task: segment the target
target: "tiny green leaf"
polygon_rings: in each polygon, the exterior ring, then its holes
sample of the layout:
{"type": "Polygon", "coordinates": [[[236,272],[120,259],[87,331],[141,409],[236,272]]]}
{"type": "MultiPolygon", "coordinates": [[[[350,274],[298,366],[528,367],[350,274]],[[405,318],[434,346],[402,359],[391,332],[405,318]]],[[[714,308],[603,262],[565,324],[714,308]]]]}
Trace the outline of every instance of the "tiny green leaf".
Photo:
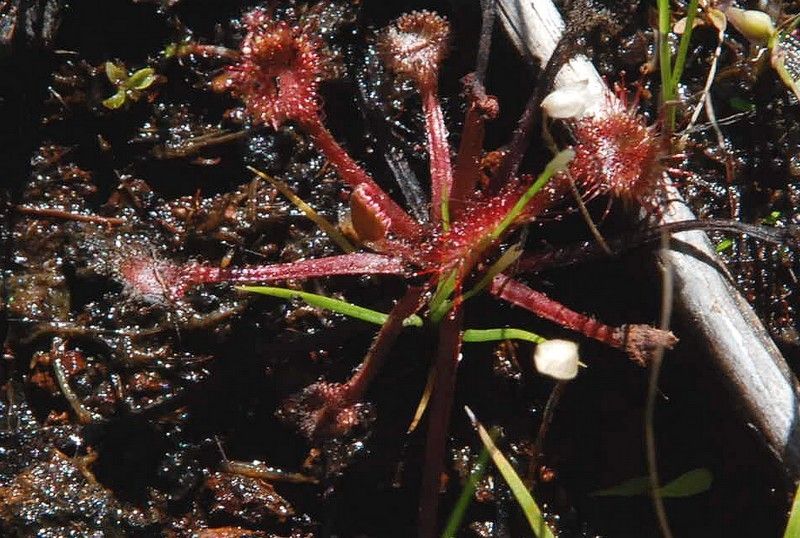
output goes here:
{"type": "Polygon", "coordinates": [[[710,488],[713,481],[713,474],[706,468],[698,468],[687,472],[660,488],[660,493],[663,498],[680,498],[692,496],[706,491],[710,488]]]}
{"type": "MultiPolygon", "coordinates": [[[[707,468],[698,468],[684,473],[658,490],[660,496],[666,498],[680,498],[692,496],[708,490],[713,482],[713,476],[707,468]]],[[[594,492],[592,496],[618,496],[627,497],[645,495],[650,494],[650,482],[648,476],[642,476],[627,480],[616,486],[594,492]]]]}
{"type": "Polygon", "coordinates": [[[102,103],[106,108],[114,110],[119,108],[123,106],[127,98],[125,89],[120,88],[114,95],[102,101],[102,103]]]}
{"type": "Polygon", "coordinates": [[[777,225],[778,222],[782,215],[780,211],[773,211],[767,216],[762,219],[762,223],[768,225],[773,226],[777,225]]]}
{"type": "Polygon", "coordinates": [[[730,98],[729,103],[732,108],[741,112],[749,112],[755,109],[755,105],[751,102],[737,96],[730,98]]]}
{"type": "Polygon", "coordinates": [[[730,249],[733,245],[733,241],[731,239],[727,238],[721,241],[716,245],[715,249],[717,253],[721,253],[726,251],[730,249]]]}
{"type": "Polygon", "coordinates": [[[146,67],[135,72],[124,82],[124,86],[128,89],[137,90],[144,90],[151,86],[157,79],[154,69],[150,67],[146,67]]]}
{"type": "Polygon", "coordinates": [[[106,61],[105,64],[105,70],[108,80],[115,85],[118,85],[128,79],[128,75],[125,68],[110,61],[106,61]]]}
{"type": "Polygon", "coordinates": [[[649,476],[642,476],[627,480],[615,486],[606,489],[595,491],[590,495],[599,497],[608,496],[621,496],[625,497],[643,495],[648,493],[650,486],[649,476]]]}

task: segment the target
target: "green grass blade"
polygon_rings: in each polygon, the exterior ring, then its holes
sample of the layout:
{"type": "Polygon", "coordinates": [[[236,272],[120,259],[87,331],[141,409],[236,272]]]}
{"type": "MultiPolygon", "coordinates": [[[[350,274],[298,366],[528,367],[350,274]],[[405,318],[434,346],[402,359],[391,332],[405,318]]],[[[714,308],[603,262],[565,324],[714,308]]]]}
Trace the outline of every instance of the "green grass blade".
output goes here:
{"type": "Polygon", "coordinates": [[[440,280],[436,290],[430,302],[431,319],[434,323],[438,323],[451,308],[452,302],[449,298],[455,289],[458,274],[457,270],[452,270],[445,280],[440,280]]]}
{"type": "MultiPolygon", "coordinates": [[[[292,289],[263,286],[243,286],[236,289],[289,300],[298,298],[312,306],[336,312],[347,316],[378,325],[383,325],[388,318],[388,314],[356,305],[348,302],[321,295],[292,289]]],[[[423,319],[416,315],[412,315],[403,322],[404,326],[422,327],[423,319]]]]}
{"type": "Polygon", "coordinates": [[[686,60],[694,23],[698,9],[699,0],[690,0],[687,10],[685,28],[679,43],[679,47],[674,66],[672,70],[671,77],[672,94],[677,96],[677,87],[680,82],[685,65],[686,60]]]}
{"type": "Polygon", "coordinates": [[[511,209],[501,222],[490,234],[490,239],[495,240],[499,239],[505,231],[519,216],[533,197],[549,182],[553,175],[565,169],[570,162],[574,158],[575,152],[571,149],[565,149],[554,156],[546,166],[544,170],[511,209]]]}
{"type": "Polygon", "coordinates": [[[688,471],[662,487],[660,491],[661,496],[665,498],[679,498],[692,496],[706,491],[710,488],[713,481],[713,474],[706,468],[699,468],[688,471]]]}
{"type": "MultiPolygon", "coordinates": [[[[659,69],[661,77],[661,101],[663,106],[672,101],[673,101],[675,96],[672,81],[671,54],[669,43],[669,37],[671,22],[670,0],[657,0],[658,13],[659,49],[659,69]]],[[[671,105],[666,105],[666,121],[667,127],[671,132],[674,128],[675,118],[675,108],[671,105]]]]}
{"type": "Polygon", "coordinates": [[[800,536],[800,484],[799,484],[795,494],[786,528],[784,534],[784,538],[795,538],[800,536]]]}
{"type": "Polygon", "coordinates": [[[442,534],[442,538],[454,538],[460,527],[467,510],[471,503],[478,484],[486,472],[490,456],[490,452],[488,448],[484,447],[480,454],[471,474],[469,475],[462,491],[449,517],[445,529],[442,534]]]}
{"type": "Polygon", "coordinates": [[[468,329],[464,331],[462,337],[464,342],[485,342],[507,340],[516,339],[536,343],[543,343],[546,339],[534,333],[522,329],[514,328],[494,328],[492,329],[468,329]]]}
{"type": "Polygon", "coordinates": [[[523,252],[521,244],[515,244],[503,253],[499,259],[492,265],[477,284],[467,292],[463,294],[463,300],[465,301],[472,297],[481,291],[491,282],[494,277],[502,272],[517,260],[523,252]]]}
{"type": "Polygon", "coordinates": [[[545,521],[542,512],[509,461],[505,457],[497,448],[489,433],[477,420],[470,408],[465,406],[466,411],[473,425],[477,431],[484,445],[489,451],[493,461],[515,497],[523,512],[534,534],[539,538],[556,538],[545,521]]]}

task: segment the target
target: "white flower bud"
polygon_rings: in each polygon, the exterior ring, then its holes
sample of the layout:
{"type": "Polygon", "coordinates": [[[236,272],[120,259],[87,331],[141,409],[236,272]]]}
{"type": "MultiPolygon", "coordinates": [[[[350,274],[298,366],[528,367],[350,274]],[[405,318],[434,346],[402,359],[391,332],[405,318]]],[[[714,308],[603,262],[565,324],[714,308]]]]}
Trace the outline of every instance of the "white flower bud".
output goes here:
{"type": "Polygon", "coordinates": [[[537,345],[534,354],[534,363],[536,368],[539,373],[549,376],[555,379],[563,381],[572,379],[577,375],[579,363],[578,346],[575,342],[565,340],[551,339],[537,345]]]}
{"type": "Polygon", "coordinates": [[[546,115],[553,119],[580,118],[588,108],[592,107],[595,101],[600,94],[595,87],[591,87],[588,80],[584,80],[576,84],[560,88],[547,95],[543,100],[541,105],[546,115]]]}
{"type": "Polygon", "coordinates": [[[777,31],[769,15],[765,12],[754,10],[744,10],[734,7],[730,7],[725,10],[725,14],[728,20],[745,38],[754,43],[765,44],[774,36],[777,31]]]}

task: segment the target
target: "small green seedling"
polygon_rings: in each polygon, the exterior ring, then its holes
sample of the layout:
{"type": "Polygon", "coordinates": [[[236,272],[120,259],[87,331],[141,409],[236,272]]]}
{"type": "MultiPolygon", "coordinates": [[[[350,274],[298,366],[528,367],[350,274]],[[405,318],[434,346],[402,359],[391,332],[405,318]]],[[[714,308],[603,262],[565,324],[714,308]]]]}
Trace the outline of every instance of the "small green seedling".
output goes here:
{"type": "Polygon", "coordinates": [[[770,214],[762,219],[762,224],[770,226],[776,226],[782,215],[781,211],[771,211],[770,214]]]}
{"type": "Polygon", "coordinates": [[[721,253],[726,251],[732,248],[734,242],[730,238],[726,238],[721,241],[716,245],[715,249],[717,253],[721,253]]]}
{"type": "Polygon", "coordinates": [[[113,110],[121,108],[128,101],[138,101],[141,97],[143,91],[149,88],[159,79],[153,68],[148,67],[137,70],[129,75],[123,64],[117,64],[110,61],[105,63],[105,71],[108,79],[116,88],[116,93],[102,102],[105,107],[113,110]]]}

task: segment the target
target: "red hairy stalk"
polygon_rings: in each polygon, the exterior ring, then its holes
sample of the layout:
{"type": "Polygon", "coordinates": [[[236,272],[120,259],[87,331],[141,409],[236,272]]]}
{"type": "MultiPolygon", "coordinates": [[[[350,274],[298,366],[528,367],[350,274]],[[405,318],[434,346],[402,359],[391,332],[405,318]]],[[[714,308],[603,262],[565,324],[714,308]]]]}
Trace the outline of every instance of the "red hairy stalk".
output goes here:
{"type": "Polygon", "coordinates": [[[426,124],[427,141],[430,157],[431,193],[431,218],[435,222],[441,219],[449,220],[449,209],[443,204],[444,200],[449,200],[453,180],[447,130],[435,86],[433,89],[422,89],[423,107],[426,124]]]}
{"type": "Polygon", "coordinates": [[[440,480],[444,467],[445,451],[455,389],[457,369],[461,346],[462,310],[461,304],[456,304],[440,324],[436,361],[434,365],[435,377],[428,419],[428,429],[419,505],[419,537],[430,538],[437,536],[437,517],[439,498],[440,480]]]}
{"type": "Polygon", "coordinates": [[[405,319],[418,311],[422,304],[423,294],[428,286],[410,287],[404,295],[392,309],[387,320],[381,327],[379,332],[361,365],[346,385],[347,391],[346,400],[355,402],[362,399],[367,389],[379,371],[392,345],[403,329],[405,319]]]}
{"type": "Polygon", "coordinates": [[[489,289],[490,293],[515,305],[530,311],[538,316],[616,348],[626,351],[633,360],[642,365],[648,364],[653,352],[660,347],[672,348],[677,340],[671,332],[661,330],[645,325],[626,325],[619,327],[611,327],[595,319],[574,311],[523,284],[504,275],[499,275],[493,279],[489,289]]]}
{"type": "Polygon", "coordinates": [[[464,122],[460,144],[454,169],[453,185],[450,195],[450,209],[451,217],[454,221],[459,217],[467,198],[474,194],[480,174],[480,166],[485,132],[484,121],[495,119],[499,113],[499,105],[495,97],[486,94],[483,84],[477,80],[475,73],[470,73],[462,79],[469,104],[464,122]]]}
{"type": "Polygon", "coordinates": [[[281,415],[310,440],[344,436],[354,427],[364,422],[365,406],[361,402],[369,386],[379,371],[394,342],[402,330],[404,320],[420,308],[426,287],[411,287],[391,311],[387,320],[382,326],[364,360],[350,379],[344,383],[333,383],[322,381],[312,384],[285,402],[281,415]]]}
{"type": "Polygon", "coordinates": [[[235,268],[224,268],[201,265],[191,265],[184,268],[181,273],[181,279],[185,286],[225,282],[244,284],[279,280],[313,278],[340,275],[381,274],[407,275],[404,262],[397,258],[371,253],[352,253],[322,258],[270,265],[235,268]]]}
{"type": "Polygon", "coordinates": [[[442,218],[453,182],[447,130],[438,96],[438,79],[439,67],[446,52],[449,33],[449,25],[445,19],[434,13],[426,11],[407,13],[400,17],[382,33],[379,44],[385,61],[394,71],[413,80],[420,91],[426,123],[426,131],[430,163],[431,185],[431,214],[435,222],[442,218]]]}
{"type": "Polygon", "coordinates": [[[420,236],[422,232],[421,226],[409,216],[407,212],[385,193],[374,181],[350,156],[338,143],[318,117],[306,122],[301,122],[301,125],[328,160],[336,169],[341,179],[354,188],[361,190],[361,196],[368,198],[370,206],[378,213],[382,214],[382,222],[385,227],[383,233],[390,231],[400,236],[412,238],[420,236]]]}

